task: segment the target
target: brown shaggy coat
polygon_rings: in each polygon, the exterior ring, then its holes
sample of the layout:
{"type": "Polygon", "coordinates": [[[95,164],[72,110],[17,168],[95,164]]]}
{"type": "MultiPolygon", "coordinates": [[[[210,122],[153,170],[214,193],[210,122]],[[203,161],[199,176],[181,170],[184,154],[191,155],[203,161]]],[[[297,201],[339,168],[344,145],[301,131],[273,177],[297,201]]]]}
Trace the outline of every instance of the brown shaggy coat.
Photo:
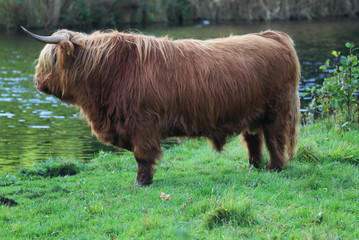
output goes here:
{"type": "Polygon", "coordinates": [[[300,76],[300,66],[291,38],[283,32],[271,31],[202,41],[189,39],[183,40],[173,40],[114,31],[105,33],[97,32],[90,35],[64,30],[54,33],[68,36],[69,40],[63,40],[58,44],[46,45],[40,55],[35,77],[38,90],[54,95],[64,102],[80,106],[95,134],[103,142],[132,151],[138,164],[137,183],[141,185],[152,184],[153,166],[161,154],[160,144],[162,139],[172,136],[208,137],[218,151],[225,145],[227,136],[242,133],[248,148],[249,162],[256,167],[260,166],[262,156],[262,146],[264,140],[270,154],[269,169],[282,170],[288,158],[294,155],[298,131],[299,111],[298,84],[300,76]]]}

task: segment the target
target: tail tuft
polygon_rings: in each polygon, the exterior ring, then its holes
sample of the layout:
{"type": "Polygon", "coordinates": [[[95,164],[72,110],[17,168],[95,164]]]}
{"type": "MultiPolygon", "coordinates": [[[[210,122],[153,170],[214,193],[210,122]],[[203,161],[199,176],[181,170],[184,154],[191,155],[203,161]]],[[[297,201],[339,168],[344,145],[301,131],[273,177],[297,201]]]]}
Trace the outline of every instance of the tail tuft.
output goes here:
{"type": "Polygon", "coordinates": [[[300,103],[298,91],[296,91],[296,92],[293,96],[292,110],[290,126],[289,131],[289,143],[287,146],[287,151],[289,159],[292,159],[296,153],[297,139],[297,138],[299,134],[300,112],[300,103]]]}

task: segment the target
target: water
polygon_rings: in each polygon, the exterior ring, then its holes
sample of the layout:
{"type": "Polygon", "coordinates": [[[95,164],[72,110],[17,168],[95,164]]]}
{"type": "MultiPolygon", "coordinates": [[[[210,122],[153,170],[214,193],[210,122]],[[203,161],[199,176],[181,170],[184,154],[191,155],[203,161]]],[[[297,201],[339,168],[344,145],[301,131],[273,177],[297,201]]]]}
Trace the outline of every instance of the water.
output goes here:
{"type": "MultiPolygon", "coordinates": [[[[61,156],[67,158],[74,158],[85,161],[92,159],[99,150],[118,152],[114,147],[102,145],[92,134],[90,128],[85,121],[79,115],[79,110],[72,106],[68,106],[55,98],[37,92],[33,81],[35,61],[44,44],[29,39],[23,34],[8,34],[0,33],[0,153],[0,173],[15,173],[20,167],[28,166],[51,157],[61,156]]],[[[251,24],[223,25],[200,27],[191,26],[172,28],[160,26],[151,26],[141,29],[143,33],[159,36],[167,35],[173,38],[192,38],[203,39],[227,36],[231,34],[242,34],[270,29],[280,30],[289,33],[295,41],[302,68],[301,91],[319,81],[323,76],[317,68],[329,57],[332,50],[343,50],[345,42],[349,41],[359,45],[359,20],[346,20],[344,21],[299,22],[255,23],[251,24]]]]}

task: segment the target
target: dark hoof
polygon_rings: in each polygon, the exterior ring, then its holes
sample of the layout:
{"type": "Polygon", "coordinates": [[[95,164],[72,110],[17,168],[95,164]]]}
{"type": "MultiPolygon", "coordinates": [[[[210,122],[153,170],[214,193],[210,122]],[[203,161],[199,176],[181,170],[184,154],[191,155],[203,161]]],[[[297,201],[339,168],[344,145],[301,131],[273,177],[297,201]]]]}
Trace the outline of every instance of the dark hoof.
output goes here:
{"type": "Polygon", "coordinates": [[[274,166],[272,166],[268,165],[268,167],[269,171],[274,172],[278,172],[278,173],[282,171],[284,169],[282,167],[274,166]]]}
{"type": "Polygon", "coordinates": [[[143,161],[139,159],[136,159],[138,164],[138,168],[136,181],[135,184],[141,186],[147,186],[152,184],[152,181],[154,173],[153,164],[149,163],[150,162],[143,161]]]}
{"type": "Polygon", "coordinates": [[[152,184],[152,180],[150,181],[142,181],[136,180],[134,183],[134,184],[142,187],[143,186],[148,186],[152,184]]]}
{"type": "Polygon", "coordinates": [[[258,168],[257,169],[262,167],[262,159],[260,158],[253,158],[249,159],[249,161],[250,165],[256,167],[254,168],[258,168]]]}

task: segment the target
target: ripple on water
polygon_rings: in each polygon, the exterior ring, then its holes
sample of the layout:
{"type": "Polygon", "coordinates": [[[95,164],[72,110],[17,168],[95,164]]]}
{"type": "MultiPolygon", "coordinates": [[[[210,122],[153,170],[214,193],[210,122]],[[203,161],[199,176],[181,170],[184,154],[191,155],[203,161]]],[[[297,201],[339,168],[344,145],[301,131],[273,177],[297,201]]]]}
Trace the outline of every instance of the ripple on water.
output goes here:
{"type": "Polygon", "coordinates": [[[15,114],[8,112],[0,112],[0,117],[4,117],[11,118],[15,116],[15,114]]]}
{"type": "Polygon", "coordinates": [[[4,97],[6,98],[0,98],[0,102],[12,102],[16,101],[16,98],[8,98],[4,97]]]}
{"type": "Polygon", "coordinates": [[[48,129],[51,127],[49,126],[48,126],[44,125],[46,126],[36,125],[31,125],[29,126],[28,127],[28,128],[39,129],[48,129]]]}
{"type": "MultiPolygon", "coordinates": [[[[25,76],[26,77],[6,77],[2,79],[9,82],[7,83],[10,84],[12,83],[10,82],[23,81],[28,81],[29,79],[29,78],[25,76]]],[[[13,84],[15,84],[14,82],[13,84]]]]}

